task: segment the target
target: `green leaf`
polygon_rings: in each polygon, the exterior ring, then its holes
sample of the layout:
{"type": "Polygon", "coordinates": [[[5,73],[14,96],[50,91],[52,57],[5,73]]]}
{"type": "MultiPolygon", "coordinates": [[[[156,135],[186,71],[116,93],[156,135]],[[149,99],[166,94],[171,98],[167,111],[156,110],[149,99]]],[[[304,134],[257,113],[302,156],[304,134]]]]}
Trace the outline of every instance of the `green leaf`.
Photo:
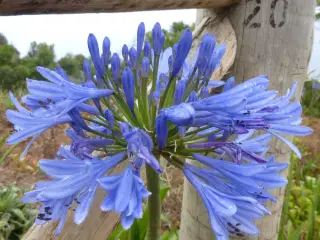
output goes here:
{"type": "Polygon", "coordinates": [[[129,231],[130,231],[129,240],[141,239],[140,238],[140,231],[139,227],[138,222],[139,221],[135,220],[129,231]]]}
{"type": "Polygon", "coordinates": [[[137,120],[131,111],[126,102],[117,95],[113,95],[116,101],[115,102],[115,103],[121,112],[130,122],[136,126],[139,126],[139,124],[137,120]]]}
{"type": "Polygon", "coordinates": [[[174,96],[176,85],[176,79],[174,78],[172,79],[171,79],[165,92],[161,100],[163,99],[162,105],[160,102],[160,109],[163,108],[165,108],[173,105],[174,100],[174,96]]]}
{"type": "Polygon", "coordinates": [[[316,220],[317,216],[317,210],[319,205],[320,189],[320,178],[317,179],[315,184],[316,186],[316,188],[314,192],[312,204],[309,208],[308,225],[307,237],[305,238],[308,240],[313,240],[314,238],[314,234],[316,234],[315,225],[316,220]]]}
{"type": "Polygon", "coordinates": [[[124,231],[125,231],[120,223],[118,225],[109,237],[109,240],[116,240],[120,238],[124,231]]]}
{"type": "Polygon", "coordinates": [[[282,212],[281,220],[279,229],[278,240],[283,240],[284,238],[284,230],[286,222],[287,216],[288,218],[289,206],[289,198],[292,186],[293,179],[293,162],[294,160],[292,152],[291,154],[290,163],[288,177],[288,183],[286,188],[286,192],[283,205],[282,212]]]}
{"type": "Polygon", "coordinates": [[[4,161],[13,150],[17,145],[13,145],[9,147],[4,153],[1,157],[0,160],[0,165],[2,165],[4,161]]]}
{"type": "Polygon", "coordinates": [[[7,226],[8,222],[4,220],[0,220],[0,229],[5,228],[3,227],[7,226]]]}
{"type": "Polygon", "coordinates": [[[23,220],[26,221],[26,219],[23,212],[19,209],[12,209],[11,211],[18,217],[23,220]]]}
{"type": "Polygon", "coordinates": [[[169,238],[170,232],[169,231],[165,231],[161,237],[160,240],[168,240],[169,238]]]}
{"type": "Polygon", "coordinates": [[[5,144],[7,137],[11,134],[7,134],[3,136],[0,140],[0,148],[5,144]]]}
{"type": "Polygon", "coordinates": [[[304,228],[306,227],[307,223],[308,222],[305,222],[303,223],[297,228],[288,235],[288,240],[300,240],[300,237],[304,228]]]}

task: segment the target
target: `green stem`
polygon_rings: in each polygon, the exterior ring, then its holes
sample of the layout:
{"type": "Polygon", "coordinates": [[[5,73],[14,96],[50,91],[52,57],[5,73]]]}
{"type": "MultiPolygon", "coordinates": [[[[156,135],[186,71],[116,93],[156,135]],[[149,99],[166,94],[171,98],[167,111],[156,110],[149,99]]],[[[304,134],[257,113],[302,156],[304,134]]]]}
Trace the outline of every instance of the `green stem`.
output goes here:
{"type": "MultiPolygon", "coordinates": [[[[159,58],[160,57],[159,55],[155,55],[154,60],[154,68],[153,73],[152,88],[150,94],[151,97],[153,93],[156,89],[157,79],[158,72],[159,58]]],[[[152,106],[151,109],[151,129],[149,130],[153,131],[154,129],[154,125],[156,114],[156,103],[155,105],[154,101],[151,101],[152,106]]]]}
{"type": "Polygon", "coordinates": [[[146,165],[146,170],[147,182],[148,190],[152,193],[149,197],[148,200],[149,220],[148,225],[147,240],[158,240],[160,239],[161,221],[160,222],[161,217],[161,213],[160,192],[160,179],[158,173],[154,170],[148,165],[146,165]]]}

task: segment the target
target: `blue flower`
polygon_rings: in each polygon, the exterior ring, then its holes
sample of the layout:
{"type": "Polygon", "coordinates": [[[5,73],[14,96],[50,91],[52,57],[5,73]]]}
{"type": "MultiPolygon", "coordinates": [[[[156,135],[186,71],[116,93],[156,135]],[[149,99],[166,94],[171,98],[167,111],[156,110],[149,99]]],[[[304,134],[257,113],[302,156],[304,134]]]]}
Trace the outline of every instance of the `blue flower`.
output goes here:
{"type": "Polygon", "coordinates": [[[23,202],[41,202],[42,204],[36,223],[43,224],[49,221],[59,221],[56,235],[61,232],[69,208],[75,210],[75,223],[80,224],[87,215],[99,184],[109,193],[101,205],[103,211],[113,210],[120,214],[123,227],[127,230],[137,218],[141,218],[143,211],[142,201],[150,195],[140,177],[141,166],[147,164],[158,174],[163,173],[157,157],[164,156],[171,163],[184,170],[186,177],[198,192],[208,211],[211,225],[217,239],[225,240],[233,236],[241,236],[260,233],[253,221],[271,213],[262,205],[269,201],[278,201],[267,190],[284,186],[288,181],[279,173],[288,167],[288,163],[276,163],[274,156],[267,157],[270,139],[275,136],[287,144],[301,158],[301,152],[283,135],[304,136],[310,134],[312,129],[301,126],[302,107],[300,103],[292,101],[297,83],[283,96],[278,96],[278,91],[268,90],[269,81],[267,76],[261,75],[234,86],[236,80],[230,77],[227,81],[211,80],[213,74],[221,64],[222,58],[226,51],[226,44],[216,45],[215,36],[208,33],[204,35],[192,63],[186,60],[192,44],[192,32],[187,28],[182,34],[180,40],[163,51],[165,35],[158,22],[152,30],[152,49],[149,42],[144,43],[145,27],[142,22],[137,29],[137,48],[128,49],[127,44],[122,47],[123,65],[118,54],[109,52],[111,44],[109,38],[104,38],[100,55],[98,41],[92,33],[88,38],[88,45],[95,72],[91,72],[91,63],[85,59],[83,65],[84,81],[79,84],[72,83],[65,72],[59,67],[53,71],[38,66],[38,71],[47,81],[27,80],[28,95],[22,97],[22,101],[26,108],[10,93],[11,98],[17,110],[8,110],[6,114],[16,131],[6,141],[12,145],[33,136],[22,155],[24,156],[32,143],[41,133],[54,126],[67,123],[71,128],[65,132],[71,140],[71,144],[60,148],[55,159],[39,161],[40,167],[52,180],[36,184],[35,190],[25,194],[23,202]],[[120,174],[108,176],[107,172],[125,158],[128,162],[127,168],[120,174]],[[184,163],[183,158],[190,158],[205,166],[200,168],[184,163]],[[211,88],[220,88],[222,92],[213,94],[211,88]],[[141,91],[145,96],[140,97],[141,91]]]}
{"type": "Polygon", "coordinates": [[[173,66],[172,72],[172,76],[176,76],[180,70],[191,48],[192,42],[192,33],[190,29],[186,29],[182,34],[180,39],[178,43],[176,51],[174,55],[175,56],[173,66]]]}
{"type": "Polygon", "coordinates": [[[213,54],[211,55],[210,60],[208,64],[207,68],[204,73],[204,78],[205,80],[209,79],[216,69],[220,66],[222,57],[223,57],[226,51],[226,45],[222,44],[214,48],[213,54]]]}
{"type": "Polygon", "coordinates": [[[111,45],[110,41],[108,37],[105,37],[103,41],[102,48],[101,63],[103,71],[103,75],[99,76],[101,77],[105,74],[107,69],[108,69],[110,54],[110,45],[111,45]]]}
{"type": "Polygon", "coordinates": [[[145,33],[145,24],[142,22],[141,22],[138,27],[137,34],[137,55],[139,59],[141,53],[144,39],[145,33]]]}
{"type": "Polygon", "coordinates": [[[180,104],[183,100],[184,94],[185,94],[186,86],[186,81],[184,80],[180,80],[177,84],[174,96],[174,104],[176,105],[180,104]]]}
{"type": "Polygon", "coordinates": [[[175,124],[179,126],[185,126],[192,125],[193,122],[195,118],[195,111],[193,107],[190,104],[186,103],[182,103],[178,105],[177,105],[167,108],[161,110],[160,113],[160,114],[164,114],[168,120],[175,124]]]}
{"type": "Polygon", "coordinates": [[[165,38],[164,34],[161,29],[161,25],[158,23],[156,23],[152,31],[152,38],[154,54],[156,55],[160,55],[162,49],[164,44],[165,38]]]}
{"type": "MultiPolygon", "coordinates": [[[[51,82],[27,79],[27,87],[30,93],[35,98],[40,100],[46,99],[50,104],[46,106],[43,110],[46,114],[46,115],[41,114],[40,116],[44,116],[49,117],[56,115],[60,116],[66,113],[78,105],[88,100],[103,97],[110,96],[113,91],[108,89],[100,89],[88,87],[83,86],[75,84],[64,79],[60,75],[55,72],[45,68],[38,67],[38,72],[45,78],[51,82]]],[[[40,110],[38,113],[40,114],[40,110]]]]}
{"type": "Polygon", "coordinates": [[[127,103],[131,111],[134,112],[134,90],[135,92],[134,85],[134,77],[132,72],[130,68],[126,67],[125,67],[122,73],[122,84],[127,103]]]}
{"type": "Polygon", "coordinates": [[[234,77],[230,77],[226,82],[224,85],[224,87],[223,91],[226,91],[232,88],[233,88],[235,82],[235,78],[234,77]]]}
{"type": "Polygon", "coordinates": [[[105,116],[104,116],[107,121],[110,128],[111,129],[115,128],[114,127],[114,115],[110,109],[107,109],[105,112],[105,116]]]}
{"type": "Polygon", "coordinates": [[[226,240],[231,236],[242,236],[246,233],[254,235],[259,233],[259,229],[254,224],[254,220],[261,218],[266,214],[272,214],[266,208],[255,199],[248,195],[243,195],[243,193],[227,183],[223,184],[223,180],[216,177],[209,176],[203,171],[188,164],[184,169],[184,174],[200,195],[208,212],[211,226],[215,234],[217,239],[226,240]],[[212,177],[211,181],[208,177],[212,177]]]}
{"type": "Polygon", "coordinates": [[[122,55],[125,63],[128,63],[128,59],[129,51],[128,47],[125,43],[122,48],[122,55]]]}
{"type": "Polygon", "coordinates": [[[194,102],[198,101],[198,96],[196,92],[194,91],[192,91],[189,96],[187,100],[187,102],[194,102]]]}
{"type": "Polygon", "coordinates": [[[48,129],[54,126],[61,124],[68,123],[72,122],[72,120],[69,116],[65,115],[58,117],[51,117],[49,118],[36,116],[39,114],[33,114],[38,111],[31,112],[23,107],[13,95],[11,92],[10,95],[12,101],[16,107],[18,111],[10,110],[6,110],[6,116],[9,121],[14,125],[16,132],[9,136],[7,140],[7,144],[15,144],[20,142],[32,136],[34,136],[30,143],[30,144],[42,133],[48,129]]]}
{"type": "Polygon", "coordinates": [[[188,144],[187,148],[196,149],[217,148],[214,150],[214,153],[221,154],[222,158],[225,154],[232,161],[237,163],[241,163],[244,159],[248,161],[262,163],[266,163],[267,161],[263,156],[267,151],[269,149],[267,145],[270,141],[273,135],[269,134],[265,134],[249,139],[247,139],[254,134],[254,130],[250,130],[247,134],[238,135],[238,138],[231,142],[216,141],[216,139],[221,138],[223,135],[215,128],[209,128],[208,130],[202,131],[198,133],[199,136],[204,135],[209,135],[206,133],[214,133],[208,136],[208,141],[188,144]],[[212,141],[210,141],[210,137],[214,137],[212,141]]]}
{"type": "Polygon", "coordinates": [[[163,149],[166,145],[167,140],[168,136],[168,123],[165,115],[163,114],[159,114],[156,119],[156,125],[155,123],[156,129],[157,140],[159,147],[159,149],[163,149]]]}
{"type": "Polygon", "coordinates": [[[98,42],[96,38],[93,34],[89,34],[88,39],[88,46],[91,57],[96,70],[97,76],[98,78],[102,78],[104,75],[104,66],[102,66],[102,63],[99,49],[98,42]]]}
{"type": "Polygon", "coordinates": [[[56,233],[57,236],[62,230],[66,217],[67,212],[69,208],[76,208],[74,218],[74,222],[77,224],[81,224],[85,219],[88,214],[91,205],[98,185],[97,179],[102,177],[107,171],[123,160],[125,153],[120,153],[104,160],[96,159],[85,160],[79,159],[66,150],[60,153],[60,157],[64,157],[64,160],[41,160],[39,163],[40,169],[53,179],[53,180],[38,183],[35,190],[27,193],[25,195],[22,199],[22,202],[31,203],[40,201],[42,206],[38,214],[36,224],[42,224],[49,221],[55,221],[60,220],[56,233]],[[79,206],[75,206],[77,202],[79,206]]]}
{"type": "Polygon", "coordinates": [[[286,185],[287,181],[285,178],[278,174],[278,170],[274,170],[274,172],[268,170],[269,165],[265,164],[239,164],[221,160],[214,159],[200,154],[193,154],[194,158],[198,161],[212,168],[206,171],[209,173],[215,175],[215,170],[224,176],[229,181],[234,185],[251,193],[259,193],[265,188],[278,188],[286,185]]]}
{"type": "Polygon", "coordinates": [[[151,50],[151,46],[149,42],[147,40],[144,45],[144,57],[150,58],[151,50]]]}
{"type": "Polygon", "coordinates": [[[127,146],[128,156],[135,156],[135,158],[139,158],[142,159],[148,164],[156,171],[159,173],[163,172],[162,171],[159,162],[155,157],[152,152],[153,148],[154,148],[154,144],[151,137],[144,131],[138,128],[130,128],[124,124],[121,125],[125,128],[122,131],[124,139],[126,140],[128,145],[127,146]]]}
{"type": "Polygon", "coordinates": [[[208,97],[210,93],[209,94],[209,90],[207,86],[206,88],[205,86],[201,88],[200,93],[201,97],[204,98],[208,97]]]}
{"type": "Polygon", "coordinates": [[[120,58],[118,54],[116,53],[115,52],[112,56],[111,61],[111,69],[114,83],[117,84],[118,84],[119,77],[120,73],[120,58]]]}
{"type": "Polygon", "coordinates": [[[142,77],[146,77],[144,78],[148,77],[148,75],[150,67],[150,62],[148,58],[147,57],[143,57],[141,65],[141,73],[142,77]]]}
{"type": "Polygon", "coordinates": [[[133,165],[129,165],[121,174],[103,177],[98,180],[99,184],[106,190],[108,191],[108,195],[104,200],[101,205],[101,209],[104,211],[108,211],[112,210],[120,214],[121,220],[122,225],[124,229],[129,229],[132,224],[136,218],[142,218],[143,212],[143,208],[142,203],[143,199],[147,198],[151,193],[147,191],[141,178],[135,174],[135,162],[133,165]]]}
{"type": "Polygon", "coordinates": [[[196,67],[198,68],[200,72],[203,72],[206,68],[208,64],[208,59],[210,59],[213,54],[214,49],[216,42],[215,37],[212,35],[208,33],[206,33],[202,39],[201,43],[199,48],[198,55],[195,66],[196,67]]]}
{"type": "Polygon", "coordinates": [[[59,66],[57,66],[55,70],[61,77],[68,81],[70,81],[70,80],[67,74],[67,73],[63,70],[64,69],[59,66]]]}
{"type": "Polygon", "coordinates": [[[103,138],[96,138],[94,139],[86,138],[82,136],[71,130],[67,130],[66,133],[67,135],[72,141],[70,148],[70,151],[77,157],[83,159],[90,159],[94,158],[93,154],[93,150],[94,151],[100,150],[109,145],[115,144],[113,139],[103,138]]]}
{"type": "Polygon", "coordinates": [[[135,48],[131,47],[129,51],[129,64],[130,68],[135,69],[137,68],[137,63],[138,57],[137,50],[135,48]]]}
{"type": "Polygon", "coordinates": [[[92,81],[92,78],[91,65],[89,61],[90,60],[85,59],[83,63],[83,70],[85,77],[87,81],[92,81]]]}

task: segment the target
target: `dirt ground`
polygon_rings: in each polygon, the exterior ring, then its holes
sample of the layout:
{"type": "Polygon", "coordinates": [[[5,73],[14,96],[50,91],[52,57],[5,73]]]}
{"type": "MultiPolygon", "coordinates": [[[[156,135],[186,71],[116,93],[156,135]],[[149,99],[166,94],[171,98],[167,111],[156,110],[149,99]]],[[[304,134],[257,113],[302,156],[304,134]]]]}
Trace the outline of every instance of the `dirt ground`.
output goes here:
{"type": "MultiPolygon", "coordinates": [[[[27,156],[21,161],[18,160],[21,152],[22,152],[27,142],[18,145],[10,155],[8,156],[3,165],[0,166],[0,186],[4,186],[10,184],[15,184],[22,188],[31,188],[34,183],[41,179],[45,179],[45,175],[38,169],[37,164],[38,160],[42,158],[54,158],[59,146],[64,144],[68,144],[69,140],[64,133],[67,126],[59,126],[46,132],[40,137],[36,141],[32,146],[27,156]]],[[[171,220],[173,225],[178,228],[180,224],[180,215],[182,202],[183,184],[183,176],[180,170],[172,167],[166,169],[163,179],[168,182],[170,189],[168,196],[165,200],[163,206],[163,211],[171,220]]],[[[307,147],[309,152],[314,156],[319,155],[320,139],[320,119],[304,117],[304,124],[313,128],[314,132],[311,136],[301,138],[300,140],[303,145],[307,147]]],[[[4,118],[1,118],[0,137],[1,137],[9,133],[12,127],[4,118]]],[[[1,154],[9,147],[5,145],[0,151],[1,154]]],[[[162,229],[166,229],[170,226],[164,224],[162,229]]]]}

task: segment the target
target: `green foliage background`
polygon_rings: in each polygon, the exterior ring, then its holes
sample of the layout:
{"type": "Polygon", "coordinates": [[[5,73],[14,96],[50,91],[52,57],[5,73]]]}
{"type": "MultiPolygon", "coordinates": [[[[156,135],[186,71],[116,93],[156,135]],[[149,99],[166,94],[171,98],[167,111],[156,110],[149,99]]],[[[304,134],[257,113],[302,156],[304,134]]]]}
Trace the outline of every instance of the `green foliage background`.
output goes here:
{"type": "Polygon", "coordinates": [[[81,54],[74,55],[69,53],[57,61],[54,48],[54,45],[50,45],[46,43],[38,43],[34,41],[30,45],[29,50],[26,56],[22,57],[17,49],[12,45],[9,42],[4,35],[0,33],[0,87],[4,90],[11,90],[17,88],[25,88],[25,78],[38,79],[42,79],[42,78],[36,69],[37,66],[41,66],[53,69],[59,65],[72,77],[76,79],[81,78],[81,68],[85,56],[81,54]]]}

